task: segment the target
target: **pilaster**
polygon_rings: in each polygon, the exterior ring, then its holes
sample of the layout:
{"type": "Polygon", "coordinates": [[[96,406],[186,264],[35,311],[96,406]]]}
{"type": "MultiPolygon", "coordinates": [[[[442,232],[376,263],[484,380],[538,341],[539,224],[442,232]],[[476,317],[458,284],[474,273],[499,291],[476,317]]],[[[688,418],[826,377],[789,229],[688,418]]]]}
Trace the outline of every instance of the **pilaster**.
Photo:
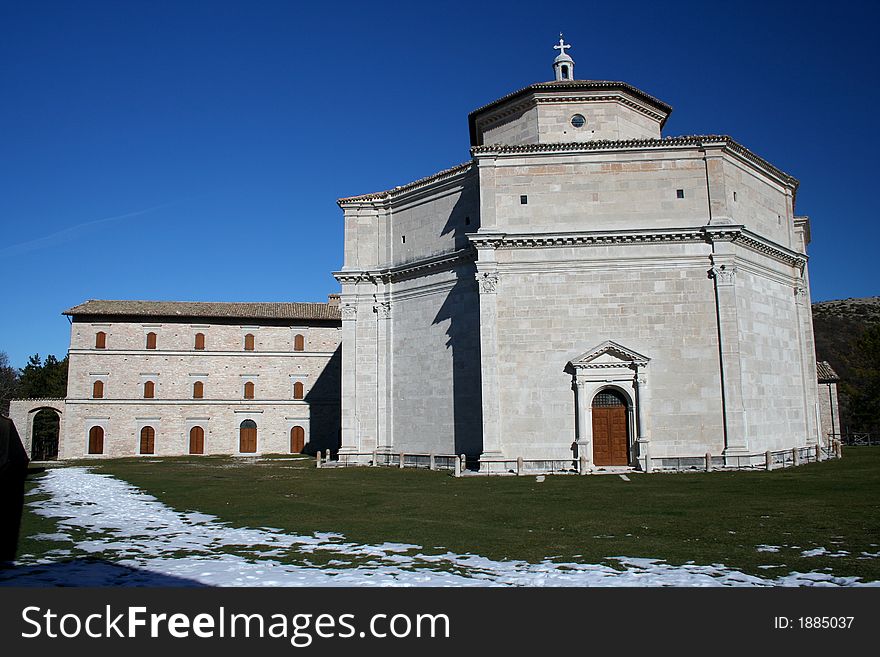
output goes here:
{"type": "Polygon", "coordinates": [[[479,289],[480,309],[481,376],[482,386],[483,457],[491,458],[500,457],[503,452],[501,434],[500,379],[498,363],[497,316],[497,295],[500,284],[494,248],[478,249],[477,273],[476,277],[479,289]]]}
{"type": "Polygon", "coordinates": [[[349,295],[343,295],[340,302],[340,311],[342,323],[342,356],[341,397],[342,401],[341,410],[341,438],[340,453],[359,451],[357,424],[357,346],[356,333],[357,311],[356,300],[349,295]]]}
{"type": "Polygon", "coordinates": [[[714,245],[716,252],[711,256],[712,266],[709,274],[713,278],[716,301],[716,314],[718,331],[724,425],[724,454],[746,453],[748,448],[747,431],[743,397],[741,354],[735,278],[736,272],[735,258],[730,251],[731,245],[725,241],[714,245]]]}

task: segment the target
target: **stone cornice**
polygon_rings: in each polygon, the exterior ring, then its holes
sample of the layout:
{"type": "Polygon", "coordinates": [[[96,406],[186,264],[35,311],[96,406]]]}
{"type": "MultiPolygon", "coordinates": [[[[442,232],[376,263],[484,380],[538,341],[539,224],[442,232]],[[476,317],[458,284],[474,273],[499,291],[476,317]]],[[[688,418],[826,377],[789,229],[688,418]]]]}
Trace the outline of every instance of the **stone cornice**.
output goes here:
{"type": "Polygon", "coordinates": [[[474,261],[474,251],[470,248],[464,248],[448,253],[421,259],[388,268],[365,270],[342,270],[331,273],[340,284],[354,284],[364,282],[380,282],[387,283],[422,275],[430,272],[450,269],[460,261],[474,261]]]}
{"type": "Polygon", "coordinates": [[[718,148],[733,153],[776,179],[782,184],[796,190],[799,184],[797,179],[782,171],[729,137],[724,135],[687,135],[683,136],[652,139],[606,140],[565,143],[547,143],[508,145],[501,144],[474,146],[470,150],[473,157],[530,154],[578,153],[595,152],[609,152],[633,150],[663,150],[679,148],[718,148]]]}
{"type": "Polygon", "coordinates": [[[460,175],[465,174],[471,169],[473,162],[469,161],[409,183],[388,190],[337,199],[337,203],[341,208],[352,207],[365,204],[380,205],[386,204],[403,196],[429,186],[451,180],[460,175]]]}
{"type": "Polygon", "coordinates": [[[739,225],[725,226],[708,226],[673,229],[657,229],[609,231],[591,231],[531,234],[490,233],[469,235],[470,242],[478,249],[506,249],[620,245],[630,244],[701,242],[710,243],[724,241],[735,243],[751,250],[768,256],[788,265],[802,268],[807,260],[806,256],[776,244],[757,235],[739,225]]]}

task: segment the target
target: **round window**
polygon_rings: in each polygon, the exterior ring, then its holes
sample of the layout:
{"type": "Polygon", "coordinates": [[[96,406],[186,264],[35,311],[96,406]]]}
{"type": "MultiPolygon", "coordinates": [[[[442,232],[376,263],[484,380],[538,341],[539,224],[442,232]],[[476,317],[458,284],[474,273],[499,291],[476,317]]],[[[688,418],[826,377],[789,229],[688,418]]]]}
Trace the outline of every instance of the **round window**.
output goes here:
{"type": "Polygon", "coordinates": [[[585,117],[579,114],[575,114],[571,119],[571,125],[576,128],[581,128],[585,125],[586,121],[585,117]]]}

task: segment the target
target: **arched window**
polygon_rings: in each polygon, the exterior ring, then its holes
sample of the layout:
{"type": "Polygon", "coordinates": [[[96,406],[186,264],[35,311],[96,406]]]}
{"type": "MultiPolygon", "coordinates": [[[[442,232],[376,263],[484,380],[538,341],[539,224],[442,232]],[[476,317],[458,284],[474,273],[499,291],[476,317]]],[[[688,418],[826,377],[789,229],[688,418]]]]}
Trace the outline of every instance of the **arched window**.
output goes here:
{"type": "Polygon", "coordinates": [[[152,381],[145,381],[143,388],[143,397],[146,399],[150,399],[154,398],[155,394],[155,383],[152,381]]]}
{"type": "Polygon", "coordinates": [[[240,453],[255,453],[257,450],[257,426],[255,422],[251,420],[244,420],[240,425],[240,453]]]}
{"type": "Polygon", "coordinates": [[[244,384],[244,399],[254,399],[255,387],[254,382],[249,381],[244,384]]]}
{"type": "Polygon", "coordinates": [[[204,333],[196,333],[195,338],[195,342],[194,346],[195,350],[205,350],[205,337],[204,333]]]}
{"type": "Polygon", "coordinates": [[[98,426],[94,426],[89,430],[88,439],[88,454],[103,454],[103,449],[104,431],[102,427],[98,426]]]}
{"type": "Polygon", "coordinates": [[[204,385],[202,381],[195,381],[193,385],[193,392],[192,394],[194,399],[202,399],[204,395],[204,385]]]}
{"type": "Polygon", "coordinates": [[[102,331],[96,332],[95,341],[95,349],[106,349],[106,333],[102,331]]]}
{"type": "Polygon", "coordinates": [[[193,426],[190,431],[190,435],[189,454],[204,454],[204,429],[199,426],[193,426]]]}
{"type": "Polygon", "coordinates": [[[146,336],[146,349],[157,349],[157,336],[155,332],[148,332],[146,336]]]}
{"type": "Polygon", "coordinates": [[[296,334],[294,338],[294,351],[304,351],[304,336],[300,334],[296,334]]]}
{"type": "Polygon", "coordinates": [[[296,400],[302,400],[304,397],[304,387],[302,381],[296,381],[293,386],[293,398],[296,400]]]}
{"type": "Polygon", "coordinates": [[[104,395],[104,383],[100,380],[96,380],[93,384],[92,397],[96,399],[101,399],[104,395]]]}
{"type": "Polygon", "coordinates": [[[301,453],[305,446],[305,433],[302,426],[295,426],[291,428],[290,435],[290,449],[291,453],[301,453]]]}
{"type": "Polygon", "coordinates": [[[565,80],[569,79],[569,70],[568,66],[563,65],[561,68],[562,74],[562,79],[565,80]]]}
{"type": "Polygon", "coordinates": [[[150,426],[145,426],[141,429],[140,436],[140,454],[155,454],[155,430],[150,426]]]}
{"type": "Polygon", "coordinates": [[[248,351],[253,351],[255,342],[254,335],[249,333],[245,335],[244,344],[244,349],[248,351]]]}

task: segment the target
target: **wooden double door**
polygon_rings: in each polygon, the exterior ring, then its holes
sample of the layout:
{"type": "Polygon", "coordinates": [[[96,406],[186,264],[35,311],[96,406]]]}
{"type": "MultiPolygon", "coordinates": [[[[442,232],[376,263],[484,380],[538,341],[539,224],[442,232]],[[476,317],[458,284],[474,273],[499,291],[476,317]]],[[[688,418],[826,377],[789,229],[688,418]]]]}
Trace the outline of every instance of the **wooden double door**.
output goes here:
{"type": "Polygon", "coordinates": [[[598,393],[594,399],[592,408],[593,450],[593,463],[598,466],[625,466],[630,465],[629,451],[628,418],[628,410],[625,399],[619,392],[606,390],[598,393]]]}

